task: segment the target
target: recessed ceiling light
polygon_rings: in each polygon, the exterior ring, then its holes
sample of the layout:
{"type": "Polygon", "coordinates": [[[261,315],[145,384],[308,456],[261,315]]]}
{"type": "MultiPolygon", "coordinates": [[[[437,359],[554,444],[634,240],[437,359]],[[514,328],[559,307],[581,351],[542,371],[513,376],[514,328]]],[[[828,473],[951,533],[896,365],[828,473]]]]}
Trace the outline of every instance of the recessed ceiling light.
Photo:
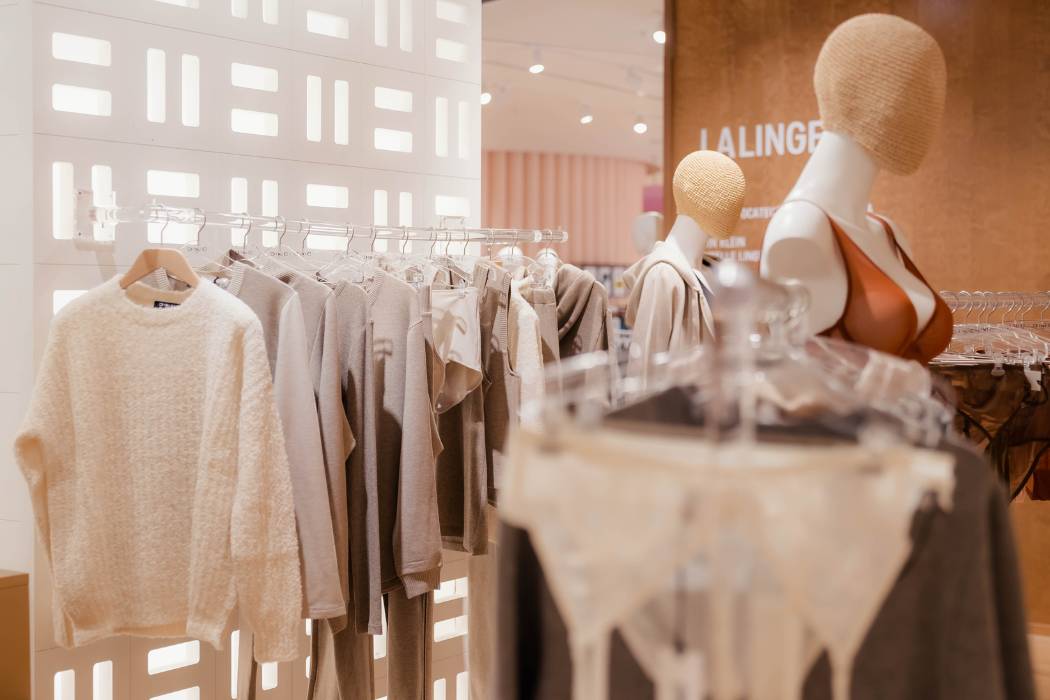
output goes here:
{"type": "Polygon", "coordinates": [[[580,124],[585,125],[591,124],[595,120],[592,114],[586,113],[588,114],[583,114],[580,118],[580,124]]]}
{"type": "Polygon", "coordinates": [[[634,132],[640,135],[645,134],[648,130],[648,126],[644,120],[639,117],[633,127],[634,132]]]}
{"type": "Polygon", "coordinates": [[[536,75],[542,73],[545,69],[542,59],[540,50],[538,48],[533,51],[533,61],[528,69],[531,74],[536,75]]]}
{"type": "Polygon", "coordinates": [[[653,41],[663,46],[666,42],[666,33],[663,29],[659,29],[652,32],[652,37],[653,41]]]}
{"type": "Polygon", "coordinates": [[[491,93],[487,91],[480,93],[480,101],[481,105],[487,105],[491,102],[493,98],[491,93]]]}

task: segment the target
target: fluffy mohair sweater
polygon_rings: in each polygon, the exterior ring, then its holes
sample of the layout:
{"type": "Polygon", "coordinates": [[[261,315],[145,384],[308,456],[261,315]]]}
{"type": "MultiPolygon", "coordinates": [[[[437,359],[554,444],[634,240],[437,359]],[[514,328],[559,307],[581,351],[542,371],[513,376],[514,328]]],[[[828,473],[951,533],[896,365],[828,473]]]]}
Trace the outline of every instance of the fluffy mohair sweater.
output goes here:
{"type": "Polygon", "coordinates": [[[291,486],[281,426],[273,400],[270,371],[259,321],[247,306],[215,285],[203,283],[185,293],[177,306],[136,303],[113,278],[67,305],[53,320],[28,413],[15,445],[16,457],[30,489],[37,526],[52,569],[55,632],[58,643],[69,648],[119,634],[155,637],[194,637],[218,647],[235,606],[254,631],[256,657],[267,662],[296,659],[300,632],[301,586],[291,486]]]}

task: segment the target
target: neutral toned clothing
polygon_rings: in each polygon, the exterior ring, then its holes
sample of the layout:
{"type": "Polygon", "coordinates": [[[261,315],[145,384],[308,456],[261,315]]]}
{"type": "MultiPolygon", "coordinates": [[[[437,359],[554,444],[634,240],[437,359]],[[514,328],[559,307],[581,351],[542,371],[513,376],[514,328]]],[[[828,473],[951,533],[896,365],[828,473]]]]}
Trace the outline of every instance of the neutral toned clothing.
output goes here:
{"type": "Polygon", "coordinates": [[[540,327],[540,320],[538,314],[519,291],[525,280],[513,281],[510,305],[509,344],[509,353],[514,373],[520,378],[521,386],[519,411],[528,406],[537,411],[545,395],[545,387],[543,369],[543,354],[540,327]]]}
{"type": "Polygon", "coordinates": [[[698,347],[707,338],[713,336],[713,321],[700,276],[673,243],[658,242],[647,256],[628,268],[623,278],[630,291],[625,321],[632,328],[631,345],[632,358],[628,373],[645,381],[649,374],[651,358],[660,353],[675,353],[698,347]]]}
{"type": "Polygon", "coordinates": [[[286,661],[298,658],[302,596],[292,486],[262,330],[253,310],[210,283],[164,296],[177,302],[154,302],[159,292],[139,283],[125,293],[116,277],[69,303],[53,320],[28,413],[14,449],[32,498],[36,524],[54,576],[55,639],[66,648],[121,634],[155,637],[194,637],[219,648],[235,605],[257,632],[255,654],[262,660],[286,661]]]}
{"type": "Polygon", "coordinates": [[[438,439],[432,432],[432,407],[429,395],[423,330],[416,289],[378,270],[366,288],[370,318],[373,323],[374,358],[378,383],[377,454],[381,579],[384,593],[403,587],[410,598],[439,587],[440,582],[441,542],[436,490],[435,447],[438,439]]]}
{"type": "MultiPolygon", "coordinates": [[[[560,343],[557,300],[554,288],[540,287],[533,285],[528,285],[521,290],[525,300],[536,310],[540,324],[540,334],[542,342],[543,360],[545,364],[560,361],[560,343]]],[[[584,327],[590,327],[588,323],[584,327]]]]}
{"type": "Polygon", "coordinates": [[[342,615],[345,605],[342,594],[338,560],[326,479],[324,457],[314,397],[309,380],[311,372],[299,295],[289,286],[257,269],[238,262],[213,277],[215,283],[247,304],[260,320],[273,373],[274,394],[281,420],[291,471],[302,566],[305,617],[319,619],[342,615]]]}
{"type": "Polygon", "coordinates": [[[368,313],[368,298],[363,288],[341,280],[335,284],[333,297],[338,306],[338,315],[345,368],[342,373],[342,392],[346,415],[350,421],[351,431],[357,438],[355,447],[346,463],[351,594],[352,625],[359,632],[382,633],[379,515],[376,433],[377,409],[376,383],[377,379],[374,361],[373,325],[368,313]]]}
{"type": "Polygon", "coordinates": [[[436,290],[431,291],[431,312],[435,349],[436,353],[442,364],[442,378],[435,403],[436,410],[440,413],[456,405],[475,388],[481,384],[482,378],[479,309],[479,293],[477,289],[471,288],[436,290]]]}
{"type": "MultiPolygon", "coordinates": [[[[955,460],[955,487],[949,512],[921,510],[911,526],[912,552],[869,629],[853,663],[851,699],[899,698],[903,700],[1012,698],[1034,698],[1017,561],[1002,492],[990,475],[987,465],[970,449],[947,439],[939,448],[955,460]],[[946,594],[944,581],[952,581],[951,591],[946,594]]],[[[570,697],[573,671],[564,623],[525,531],[505,526],[501,533],[500,594],[500,700],[570,697]]],[[[623,700],[653,697],[653,685],[626,646],[614,638],[609,673],[610,697],[623,700]]],[[[617,417],[637,421],[695,423],[692,396],[677,388],[617,413],[617,417]]],[[[804,700],[823,700],[831,697],[831,667],[825,655],[810,669],[803,691],[804,700]]],[[[816,425],[800,431],[806,436],[832,438],[816,425]]],[[[790,434],[798,437],[800,428],[793,427],[790,434]]],[[[767,427],[759,436],[776,431],[767,427]]]]}
{"type": "Polygon", "coordinates": [[[333,631],[329,619],[315,623],[314,633],[311,637],[311,661],[316,663],[310,680],[308,697],[314,700],[375,700],[373,645],[372,635],[355,631],[350,625],[337,632],[333,631]]]}
{"type": "Polygon", "coordinates": [[[469,683],[470,698],[477,700],[494,700],[500,697],[496,687],[498,657],[497,652],[497,623],[498,601],[497,594],[499,551],[497,537],[500,529],[495,507],[489,505],[486,512],[487,530],[490,534],[486,553],[479,556],[472,556],[468,559],[467,636],[469,683]]]}
{"type": "Polygon", "coordinates": [[[609,349],[613,345],[610,339],[612,332],[608,314],[608,291],[591,273],[569,264],[564,264],[559,267],[555,282],[554,291],[557,302],[556,306],[559,341],[559,355],[561,359],[580,354],[609,349]]]}
{"type": "Polygon", "coordinates": [[[430,591],[409,599],[403,589],[390,591],[386,596],[387,614],[387,654],[388,688],[387,696],[389,700],[430,700],[433,696],[433,674],[434,616],[433,595],[430,591]]]}
{"type": "Polygon", "coordinates": [[[509,352],[509,315],[511,274],[482,262],[477,265],[474,272],[474,286],[480,290],[479,317],[481,333],[482,363],[484,374],[484,418],[488,501],[495,505],[504,463],[509,427],[517,422],[520,403],[520,379],[513,370],[509,352]]]}
{"type": "Polygon", "coordinates": [[[436,400],[439,432],[444,448],[438,459],[437,472],[437,489],[442,538],[445,547],[475,554],[485,553],[487,546],[486,521],[484,515],[487,502],[487,474],[484,426],[484,395],[481,355],[478,289],[472,288],[435,290],[431,293],[435,349],[444,369],[444,380],[436,400]]]}
{"type": "Polygon", "coordinates": [[[264,255],[251,261],[259,269],[291,287],[299,296],[304,318],[304,327],[310,359],[310,368],[323,447],[331,516],[344,603],[350,599],[348,554],[349,544],[345,464],[355,442],[343,405],[341,390],[342,381],[343,355],[339,335],[338,306],[329,287],[304,273],[285,265],[273,257],[264,255]]]}

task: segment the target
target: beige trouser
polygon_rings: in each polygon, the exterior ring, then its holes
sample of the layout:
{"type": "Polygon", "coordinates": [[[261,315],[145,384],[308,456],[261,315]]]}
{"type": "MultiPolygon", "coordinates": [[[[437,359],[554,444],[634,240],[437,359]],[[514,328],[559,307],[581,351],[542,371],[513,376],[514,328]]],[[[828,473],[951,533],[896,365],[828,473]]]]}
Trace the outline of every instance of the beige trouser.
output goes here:
{"type": "Polygon", "coordinates": [[[434,613],[433,594],[429,592],[411,599],[406,598],[403,588],[386,594],[387,626],[387,640],[388,700],[431,700],[433,692],[432,666],[434,613]]]}
{"type": "Polygon", "coordinates": [[[486,555],[472,556],[468,559],[467,638],[470,700],[496,700],[496,665],[497,611],[498,550],[496,536],[499,530],[499,525],[495,507],[490,505],[487,509],[489,541],[486,555]]]}

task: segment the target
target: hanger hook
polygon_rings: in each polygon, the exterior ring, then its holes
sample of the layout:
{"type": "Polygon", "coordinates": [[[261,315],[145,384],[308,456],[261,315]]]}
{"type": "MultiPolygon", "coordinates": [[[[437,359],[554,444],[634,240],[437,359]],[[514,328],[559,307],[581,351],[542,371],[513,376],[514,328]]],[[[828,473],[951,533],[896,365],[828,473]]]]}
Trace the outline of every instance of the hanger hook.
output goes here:
{"type": "Polygon", "coordinates": [[[242,241],[242,253],[247,253],[247,241],[252,229],[253,223],[252,219],[245,214],[242,222],[246,220],[247,221],[247,225],[242,241]]]}
{"type": "Polygon", "coordinates": [[[349,256],[352,241],[353,239],[353,227],[347,222],[345,231],[346,241],[345,254],[349,256]]]}
{"type": "Polygon", "coordinates": [[[377,239],[378,232],[374,224],[370,226],[372,234],[370,244],[370,250],[373,254],[375,251],[375,243],[377,239]]]}
{"type": "Polygon", "coordinates": [[[207,224],[207,216],[205,212],[201,209],[197,207],[196,211],[198,215],[202,218],[200,225],[196,233],[196,241],[198,245],[200,242],[200,236],[207,224]]]}
{"type": "Polygon", "coordinates": [[[312,230],[312,225],[307,219],[306,224],[306,234],[302,237],[301,241],[300,254],[305,256],[307,252],[307,243],[312,230]]]}

